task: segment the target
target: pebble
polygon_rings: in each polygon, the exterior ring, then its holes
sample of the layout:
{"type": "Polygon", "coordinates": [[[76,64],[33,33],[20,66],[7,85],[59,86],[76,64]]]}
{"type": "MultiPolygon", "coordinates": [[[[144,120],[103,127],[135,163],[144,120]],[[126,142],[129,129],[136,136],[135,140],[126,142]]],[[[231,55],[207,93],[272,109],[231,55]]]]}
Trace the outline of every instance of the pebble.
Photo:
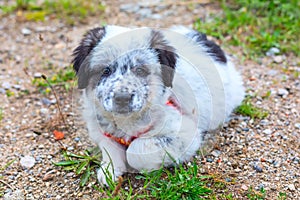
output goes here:
{"type": "Polygon", "coordinates": [[[279,90],[278,88],[278,95],[281,96],[285,96],[289,94],[289,92],[285,89],[280,88],[279,90]]]}
{"type": "Polygon", "coordinates": [[[244,185],[243,186],[242,184],[241,189],[246,191],[247,189],[248,191],[248,186],[244,185]]]}
{"type": "Polygon", "coordinates": [[[213,159],[209,158],[207,158],[206,161],[211,163],[212,161],[213,163],[213,159]]]}
{"type": "Polygon", "coordinates": [[[75,140],[73,141],[79,142],[81,140],[79,139],[81,138],[77,137],[73,139],[75,140]]]}
{"type": "Polygon", "coordinates": [[[35,164],[35,158],[34,158],[31,156],[25,156],[21,158],[20,162],[21,166],[28,169],[32,168],[35,164]]]}
{"type": "Polygon", "coordinates": [[[289,190],[294,191],[296,190],[295,185],[293,184],[289,184],[288,187],[289,190]]]}
{"type": "Polygon", "coordinates": [[[46,108],[41,108],[40,111],[41,114],[45,115],[49,113],[49,110],[46,108]]]}
{"type": "Polygon", "coordinates": [[[6,193],[4,196],[4,200],[25,200],[25,197],[22,191],[18,189],[19,190],[16,190],[12,192],[6,193]]]}
{"type": "Polygon", "coordinates": [[[140,6],[136,4],[132,3],[127,3],[129,4],[124,4],[120,5],[120,11],[131,13],[135,13],[138,12],[139,8],[140,10],[140,6]]]}
{"type": "Polygon", "coordinates": [[[212,155],[215,157],[219,157],[219,156],[221,153],[221,151],[217,150],[215,150],[211,152],[211,156],[212,155]]]}
{"type": "Polygon", "coordinates": [[[34,78],[41,78],[42,77],[42,73],[37,72],[35,73],[34,74],[34,78]]]}
{"type": "Polygon", "coordinates": [[[3,81],[2,86],[5,90],[7,90],[11,89],[11,86],[9,82],[4,82],[3,81]]]}
{"type": "Polygon", "coordinates": [[[145,8],[138,10],[137,14],[138,14],[143,18],[147,18],[151,16],[152,12],[152,10],[148,8],[145,8]]]}
{"type": "Polygon", "coordinates": [[[283,56],[279,55],[278,56],[274,56],[273,59],[275,63],[282,63],[284,59],[283,56]]]}
{"type": "Polygon", "coordinates": [[[22,31],[22,34],[26,36],[26,35],[30,35],[32,32],[30,29],[26,28],[22,28],[21,33],[22,31]]]}
{"type": "Polygon", "coordinates": [[[260,172],[264,172],[263,171],[262,167],[258,165],[254,165],[253,167],[256,171],[257,172],[262,173],[260,172]]]}
{"type": "Polygon", "coordinates": [[[300,123],[296,123],[294,126],[298,129],[300,129],[300,123]]]}
{"type": "Polygon", "coordinates": [[[41,100],[41,101],[44,105],[49,106],[51,105],[51,101],[47,98],[44,98],[44,96],[41,100]]]}
{"type": "Polygon", "coordinates": [[[265,134],[270,135],[272,132],[272,130],[268,129],[266,129],[262,132],[265,134]]]}
{"type": "Polygon", "coordinates": [[[274,56],[276,54],[280,53],[280,50],[278,48],[274,47],[270,48],[266,53],[267,56],[274,56]]]}

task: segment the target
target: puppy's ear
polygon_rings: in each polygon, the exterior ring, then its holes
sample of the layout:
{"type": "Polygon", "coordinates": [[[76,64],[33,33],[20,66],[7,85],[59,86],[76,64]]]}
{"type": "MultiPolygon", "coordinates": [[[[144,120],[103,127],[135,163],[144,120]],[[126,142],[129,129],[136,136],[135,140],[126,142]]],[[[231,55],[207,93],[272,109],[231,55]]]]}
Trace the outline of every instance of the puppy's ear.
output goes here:
{"type": "Polygon", "coordinates": [[[73,59],[72,61],[74,70],[75,70],[78,77],[78,87],[79,89],[83,89],[87,86],[89,78],[89,73],[88,66],[89,62],[86,59],[97,44],[101,41],[105,34],[105,27],[98,27],[100,28],[95,28],[89,31],[84,35],[82,40],[81,40],[80,44],[73,52],[73,59]]]}
{"type": "Polygon", "coordinates": [[[156,51],[158,55],[159,61],[161,65],[162,80],[165,86],[168,87],[172,87],[172,83],[174,75],[177,58],[177,54],[175,53],[175,49],[171,46],[168,43],[165,39],[161,32],[153,30],[151,34],[150,47],[152,48],[156,51]]]}

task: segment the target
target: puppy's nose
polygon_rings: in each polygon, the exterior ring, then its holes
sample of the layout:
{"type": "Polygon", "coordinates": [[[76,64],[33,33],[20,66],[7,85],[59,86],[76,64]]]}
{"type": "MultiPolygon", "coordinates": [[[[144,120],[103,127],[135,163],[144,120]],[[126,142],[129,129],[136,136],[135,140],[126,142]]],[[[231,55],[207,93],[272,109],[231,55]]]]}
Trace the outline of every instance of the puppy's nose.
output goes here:
{"type": "Polygon", "coordinates": [[[133,95],[127,92],[119,92],[115,94],[114,97],[115,104],[117,111],[122,113],[123,112],[129,112],[130,110],[130,104],[132,100],[133,96],[133,95]]]}

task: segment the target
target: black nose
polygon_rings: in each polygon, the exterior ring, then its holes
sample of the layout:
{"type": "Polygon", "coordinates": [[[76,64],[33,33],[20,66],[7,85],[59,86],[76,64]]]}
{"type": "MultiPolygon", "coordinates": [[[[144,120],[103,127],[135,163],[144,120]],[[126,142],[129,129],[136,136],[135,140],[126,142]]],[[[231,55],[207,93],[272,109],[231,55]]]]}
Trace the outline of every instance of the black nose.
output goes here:
{"type": "Polygon", "coordinates": [[[130,110],[130,106],[133,96],[134,95],[127,92],[119,92],[114,95],[114,97],[115,107],[116,111],[122,113],[129,112],[130,110]]]}

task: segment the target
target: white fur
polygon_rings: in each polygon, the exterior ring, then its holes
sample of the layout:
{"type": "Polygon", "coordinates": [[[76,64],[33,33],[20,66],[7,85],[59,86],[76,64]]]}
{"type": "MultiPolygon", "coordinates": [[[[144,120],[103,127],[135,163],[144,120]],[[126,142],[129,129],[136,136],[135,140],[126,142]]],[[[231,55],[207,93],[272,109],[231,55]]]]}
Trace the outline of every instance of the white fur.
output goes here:
{"type": "MultiPolygon", "coordinates": [[[[113,175],[114,180],[125,172],[132,168],[138,171],[158,169],[162,165],[168,166],[174,164],[173,159],[177,162],[183,162],[189,160],[202,145],[202,132],[215,129],[222,124],[236,106],[240,104],[244,96],[244,91],[241,78],[230,60],[225,64],[216,61],[205,52],[205,47],[198,44],[185,36],[191,30],[184,27],[175,27],[169,30],[161,31],[170,45],[174,47],[179,57],[177,61],[176,70],[172,88],[167,88],[164,94],[162,85],[160,79],[154,75],[150,77],[152,83],[149,87],[151,100],[146,107],[143,116],[138,112],[131,116],[124,117],[116,115],[111,115],[105,111],[95,97],[97,92],[89,87],[84,90],[84,116],[90,136],[99,146],[103,155],[103,168],[107,168],[113,175]],[[127,149],[123,146],[104,136],[103,132],[115,133],[117,128],[127,133],[118,133],[127,140],[132,136],[138,136],[137,133],[150,125],[154,127],[150,131],[134,140],[127,149]],[[97,120],[97,115],[102,115],[104,123],[114,121],[112,125],[107,126],[104,131],[97,120]],[[179,110],[164,103],[171,97],[176,100],[180,106],[179,110]],[[164,143],[164,139],[173,141],[164,143]]],[[[100,43],[95,47],[91,56],[90,67],[93,69],[97,68],[98,64],[118,60],[120,55],[126,54],[126,52],[141,48],[147,48],[151,30],[148,28],[132,29],[116,26],[106,26],[106,34],[100,43]]],[[[98,170],[98,180],[102,183],[106,184],[105,172],[98,170]]],[[[161,74],[159,67],[153,65],[152,74],[161,74]]],[[[112,107],[112,102],[107,102],[107,108],[112,107]]],[[[135,99],[136,103],[140,103],[141,99],[135,99]]]]}

